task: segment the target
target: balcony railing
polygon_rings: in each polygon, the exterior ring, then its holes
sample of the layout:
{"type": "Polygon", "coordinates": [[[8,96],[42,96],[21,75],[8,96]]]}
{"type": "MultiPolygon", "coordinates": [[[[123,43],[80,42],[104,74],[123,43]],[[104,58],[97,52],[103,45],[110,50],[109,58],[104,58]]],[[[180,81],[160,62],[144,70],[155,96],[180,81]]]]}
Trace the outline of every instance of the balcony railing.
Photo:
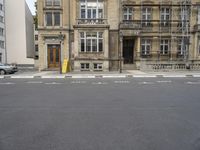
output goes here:
{"type": "Polygon", "coordinates": [[[133,20],[122,20],[124,21],[120,23],[120,29],[141,29],[141,22],[137,22],[133,20]]]}
{"type": "Polygon", "coordinates": [[[83,24],[81,25],[89,25],[87,24],[92,25],[100,25],[107,24],[107,20],[105,19],[100,18],[102,19],[97,18],[99,19],[91,18],[93,19],[77,19],[77,24],[79,25],[83,24]]]}

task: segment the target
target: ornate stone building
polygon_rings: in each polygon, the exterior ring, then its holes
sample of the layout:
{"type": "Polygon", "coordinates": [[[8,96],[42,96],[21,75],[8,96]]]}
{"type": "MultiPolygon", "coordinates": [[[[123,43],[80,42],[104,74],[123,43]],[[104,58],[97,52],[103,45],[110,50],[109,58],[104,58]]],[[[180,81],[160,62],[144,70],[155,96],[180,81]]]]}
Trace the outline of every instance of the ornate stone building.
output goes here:
{"type": "Polygon", "coordinates": [[[200,68],[200,44],[199,40],[200,8],[200,4],[199,0],[178,0],[174,1],[170,0],[98,0],[38,0],[37,4],[38,18],[39,44],[39,66],[40,70],[52,68],[58,68],[65,58],[69,60],[71,68],[76,71],[105,71],[123,69],[184,69],[188,67],[192,69],[196,69],[200,68]]]}

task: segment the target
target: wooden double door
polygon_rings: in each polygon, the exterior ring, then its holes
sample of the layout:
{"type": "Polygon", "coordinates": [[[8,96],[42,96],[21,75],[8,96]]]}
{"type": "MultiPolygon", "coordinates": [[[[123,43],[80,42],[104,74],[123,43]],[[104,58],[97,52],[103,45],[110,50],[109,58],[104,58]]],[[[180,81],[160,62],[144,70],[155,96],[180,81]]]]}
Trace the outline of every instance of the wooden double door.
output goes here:
{"type": "Polygon", "coordinates": [[[48,52],[48,68],[59,68],[60,66],[60,58],[61,60],[60,56],[61,50],[60,45],[49,45],[47,46],[48,52]]]}

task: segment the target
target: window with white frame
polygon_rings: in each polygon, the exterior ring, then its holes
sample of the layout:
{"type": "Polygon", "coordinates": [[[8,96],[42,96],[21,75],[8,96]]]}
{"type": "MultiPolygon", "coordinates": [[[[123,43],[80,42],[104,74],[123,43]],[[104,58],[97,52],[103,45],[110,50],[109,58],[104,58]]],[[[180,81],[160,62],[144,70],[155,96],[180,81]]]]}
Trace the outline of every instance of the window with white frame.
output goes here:
{"type": "Polygon", "coordinates": [[[148,7],[146,7],[142,9],[142,26],[151,26],[152,24],[151,25],[152,15],[152,8],[148,7]]]}
{"type": "Polygon", "coordinates": [[[123,19],[126,20],[132,20],[133,18],[133,8],[131,7],[124,7],[123,10],[123,19]]]}
{"type": "Polygon", "coordinates": [[[185,55],[187,50],[188,50],[188,40],[187,42],[188,38],[180,38],[182,39],[178,39],[178,55],[185,55]]]}
{"type": "Polygon", "coordinates": [[[80,0],[80,18],[83,19],[100,19],[98,18],[102,19],[103,17],[103,0],[80,0]]]}
{"type": "Polygon", "coordinates": [[[161,8],[160,13],[161,26],[169,26],[170,16],[170,8],[161,8]]]}
{"type": "Polygon", "coordinates": [[[200,54],[200,37],[198,40],[198,52],[197,52],[199,56],[200,54]]]}
{"type": "Polygon", "coordinates": [[[46,26],[60,26],[61,24],[61,17],[59,16],[61,16],[60,12],[46,12],[45,15],[46,22],[46,26]]]}
{"type": "Polygon", "coordinates": [[[0,16],[0,22],[3,23],[4,23],[4,17],[2,16],[0,16]]]}
{"type": "Polygon", "coordinates": [[[0,27],[0,36],[4,36],[4,29],[0,27]]]}
{"type": "Polygon", "coordinates": [[[46,6],[60,6],[61,4],[61,0],[46,0],[45,3],[46,1],[46,6]]]}
{"type": "Polygon", "coordinates": [[[198,23],[199,26],[200,24],[200,7],[198,7],[198,17],[197,15],[198,19],[197,17],[198,23]]]}
{"type": "Polygon", "coordinates": [[[3,4],[0,4],[0,11],[3,11],[3,4]]]}
{"type": "Polygon", "coordinates": [[[164,55],[169,54],[170,46],[170,40],[168,39],[161,39],[160,44],[160,54],[164,55]]]}
{"type": "Polygon", "coordinates": [[[103,33],[101,32],[80,32],[80,51],[83,52],[102,52],[103,50],[103,33]]]}
{"type": "Polygon", "coordinates": [[[142,55],[149,55],[151,50],[151,43],[152,43],[151,39],[142,39],[141,42],[141,51],[142,55]]]}
{"type": "Polygon", "coordinates": [[[88,63],[81,63],[80,66],[81,70],[84,71],[89,71],[90,69],[90,64],[88,63]]]}
{"type": "Polygon", "coordinates": [[[94,63],[93,66],[94,64],[93,68],[94,66],[94,70],[98,71],[102,71],[103,69],[103,64],[101,63],[94,63]]]}
{"type": "Polygon", "coordinates": [[[187,8],[181,9],[180,11],[179,18],[179,22],[180,20],[179,26],[183,28],[182,29],[186,31],[190,25],[190,21],[189,23],[190,17],[190,11],[189,7],[187,8]]]}
{"type": "Polygon", "coordinates": [[[5,42],[4,41],[0,41],[0,48],[4,49],[5,47],[5,42]]]}

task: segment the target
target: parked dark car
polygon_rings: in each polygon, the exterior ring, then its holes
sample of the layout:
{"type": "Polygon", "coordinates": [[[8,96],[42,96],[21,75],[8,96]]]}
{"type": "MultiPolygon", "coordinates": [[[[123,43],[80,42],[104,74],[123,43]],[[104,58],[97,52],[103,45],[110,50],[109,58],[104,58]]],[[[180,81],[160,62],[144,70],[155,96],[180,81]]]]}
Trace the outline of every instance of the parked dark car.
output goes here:
{"type": "Polygon", "coordinates": [[[16,65],[2,64],[0,64],[0,75],[9,74],[14,73],[18,71],[18,69],[16,65]]]}

